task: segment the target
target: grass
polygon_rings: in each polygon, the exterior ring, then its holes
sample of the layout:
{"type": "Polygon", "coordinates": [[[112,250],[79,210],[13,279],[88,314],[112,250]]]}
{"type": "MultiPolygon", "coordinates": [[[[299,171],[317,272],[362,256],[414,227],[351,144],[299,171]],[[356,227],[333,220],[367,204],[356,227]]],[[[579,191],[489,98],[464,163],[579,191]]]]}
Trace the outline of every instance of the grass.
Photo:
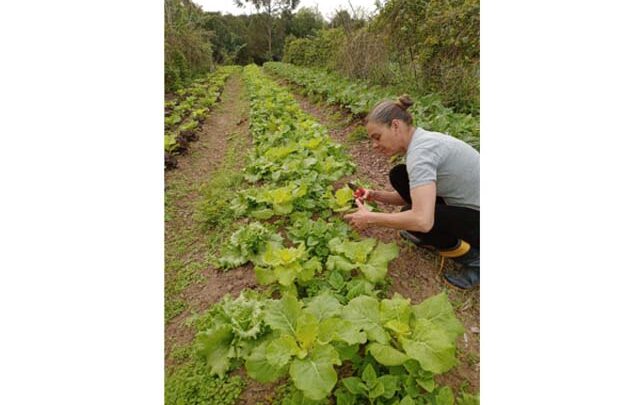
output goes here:
{"type": "Polygon", "coordinates": [[[201,190],[202,197],[197,206],[196,219],[210,229],[216,230],[210,237],[209,241],[211,253],[216,253],[222,242],[230,236],[232,225],[235,221],[229,207],[232,200],[236,195],[243,182],[243,175],[238,167],[243,167],[247,149],[246,140],[241,134],[234,132],[228,136],[228,145],[223,162],[207,184],[201,190]]]}
{"type": "Polygon", "coordinates": [[[212,376],[205,362],[199,359],[194,359],[179,367],[165,378],[165,404],[170,405],[199,405],[203,404],[220,405],[230,405],[235,404],[247,383],[240,376],[227,376],[220,378],[212,376]]]}
{"type": "Polygon", "coordinates": [[[357,142],[368,139],[368,134],[364,126],[360,125],[358,125],[354,130],[347,135],[347,139],[352,142],[357,142]]]}

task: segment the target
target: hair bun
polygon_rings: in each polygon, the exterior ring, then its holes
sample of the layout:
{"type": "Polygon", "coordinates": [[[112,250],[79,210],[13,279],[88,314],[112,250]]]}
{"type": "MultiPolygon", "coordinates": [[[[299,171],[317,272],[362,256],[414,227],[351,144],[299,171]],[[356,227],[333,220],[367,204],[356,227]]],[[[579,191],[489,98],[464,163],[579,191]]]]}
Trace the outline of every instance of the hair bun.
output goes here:
{"type": "Polygon", "coordinates": [[[406,110],[411,106],[415,103],[414,102],[410,97],[410,96],[406,94],[399,96],[396,103],[401,109],[406,110]]]}

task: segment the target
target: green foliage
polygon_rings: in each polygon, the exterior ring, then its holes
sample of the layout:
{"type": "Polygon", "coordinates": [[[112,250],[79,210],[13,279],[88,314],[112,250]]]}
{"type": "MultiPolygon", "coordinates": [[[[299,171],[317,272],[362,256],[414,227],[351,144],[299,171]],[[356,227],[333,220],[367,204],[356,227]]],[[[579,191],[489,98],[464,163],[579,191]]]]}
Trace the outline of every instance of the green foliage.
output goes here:
{"type": "Polygon", "coordinates": [[[331,254],[327,259],[326,266],[329,271],[336,270],[345,272],[349,272],[356,269],[360,271],[369,282],[376,283],[381,282],[386,276],[388,263],[398,256],[399,249],[395,243],[388,243],[379,242],[371,238],[360,241],[351,241],[334,238],[328,244],[331,254]]]}
{"type": "MultiPolygon", "coordinates": [[[[336,104],[349,110],[356,116],[364,116],[373,108],[375,104],[384,99],[394,99],[400,94],[393,87],[372,86],[368,83],[347,78],[318,69],[301,67],[277,62],[265,63],[266,69],[302,87],[307,94],[317,94],[321,96],[330,104],[336,104]]],[[[429,95],[413,97],[415,102],[410,111],[414,118],[415,124],[426,129],[450,134],[479,149],[479,119],[471,115],[457,113],[445,106],[436,94],[429,95]]]]}
{"type": "Polygon", "coordinates": [[[203,27],[203,12],[201,8],[190,0],[165,0],[165,40],[164,44],[165,58],[165,92],[174,91],[188,83],[196,76],[208,72],[212,64],[211,55],[211,47],[203,27]]]}
{"type": "Polygon", "coordinates": [[[296,243],[304,243],[309,253],[324,260],[330,254],[328,244],[331,239],[336,238],[346,238],[349,231],[349,226],[342,221],[326,221],[320,218],[315,221],[303,214],[296,213],[300,215],[292,215],[293,224],[287,229],[289,239],[296,243]]]}
{"type": "Polygon", "coordinates": [[[222,405],[230,405],[235,404],[246,384],[241,378],[237,376],[231,377],[227,376],[220,378],[212,376],[209,370],[205,364],[200,362],[190,362],[180,368],[166,377],[165,382],[165,404],[170,405],[199,405],[203,404],[222,405]]]}
{"type": "Polygon", "coordinates": [[[309,38],[289,38],[285,44],[283,61],[297,65],[310,66],[322,66],[335,67],[338,62],[339,52],[344,43],[346,38],[344,30],[340,28],[334,28],[318,31],[316,36],[309,38]]]}
{"type": "Polygon", "coordinates": [[[379,13],[368,22],[357,19],[344,9],[337,12],[329,25],[333,30],[322,29],[314,37],[290,40],[286,43],[283,61],[302,66],[313,66],[331,69],[350,80],[354,79],[367,80],[372,85],[391,85],[400,87],[397,93],[422,94],[434,93],[439,94],[444,104],[458,111],[478,115],[479,108],[479,0],[434,0],[427,2],[420,0],[388,0],[379,9],[379,13]],[[340,31],[340,40],[334,40],[336,31],[340,31]]]}
{"type": "Polygon", "coordinates": [[[267,332],[263,322],[264,312],[264,302],[253,292],[244,292],[234,300],[227,296],[204,315],[210,327],[196,335],[195,349],[198,355],[206,361],[212,373],[220,377],[224,376],[226,372],[234,367],[234,361],[244,357],[258,344],[259,338],[267,332]]]}
{"type": "Polygon", "coordinates": [[[233,233],[229,239],[223,246],[219,257],[215,264],[222,268],[230,268],[237,267],[250,261],[260,265],[259,259],[266,250],[268,244],[272,244],[281,245],[283,240],[281,236],[265,226],[257,222],[254,222],[242,227],[233,233]]]}
{"type": "Polygon", "coordinates": [[[313,35],[319,30],[323,28],[326,24],[322,15],[317,8],[315,9],[308,7],[301,7],[292,17],[288,29],[288,34],[298,38],[302,38],[313,35]]]}

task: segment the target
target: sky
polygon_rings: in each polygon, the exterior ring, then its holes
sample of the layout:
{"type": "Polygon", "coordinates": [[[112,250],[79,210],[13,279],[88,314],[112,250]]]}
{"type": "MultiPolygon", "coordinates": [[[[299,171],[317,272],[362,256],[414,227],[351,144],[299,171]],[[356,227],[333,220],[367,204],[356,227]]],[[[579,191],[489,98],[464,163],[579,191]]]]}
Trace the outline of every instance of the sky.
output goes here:
{"type": "MultiPolygon", "coordinates": [[[[251,14],[255,12],[254,6],[245,6],[245,8],[239,8],[235,6],[233,0],[194,0],[194,3],[202,6],[205,11],[219,11],[225,13],[230,13],[235,15],[242,14],[251,14]]],[[[299,5],[296,10],[302,7],[310,7],[314,8],[317,6],[320,11],[327,20],[333,15],[336,9],[344,8],[349,9],[349,2],[342,0],[301,0],[299,5]]],[[[363,7],[367,13],[371,13],[375,11],[374,0],[351,0],[351,4],[354,8],[363,7]]]]}

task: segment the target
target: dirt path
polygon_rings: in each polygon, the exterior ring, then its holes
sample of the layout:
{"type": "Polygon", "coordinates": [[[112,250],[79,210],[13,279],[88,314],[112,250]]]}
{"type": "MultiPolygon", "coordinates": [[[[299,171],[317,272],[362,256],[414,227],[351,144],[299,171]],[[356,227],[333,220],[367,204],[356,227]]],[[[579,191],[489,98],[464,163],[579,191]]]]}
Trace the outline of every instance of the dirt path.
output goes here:
{"type": "MultiPolygon", "coordinates": [[[[457,368],[443,376],[437,377],[439,383],[451,385],[456,388],[466,387],[467,392],[479,392],[479,290],[463,291],[448,287],[438,275],[438,269],[435,265],[436,255],[416,247],[400,238],[397,231],[385,228],[366,229],[361,234],[365,237],[374,237],[386,242],[395,241],[401,248],[399,257],[389,265],[389,275],[391,279],[390,291],[399,293],[417,303],[446,289],[458,316],[464,324],[466,331],[458,342],[460,364],[457,368]]],[[[320,103],[314,103],[297,93],[297,88],[283,80],[270,76],[282,85],[290,89],[303,109],[321,123],[329,128],[331,138],[347,147],[356,165],[356,173],[352,178],[371,183],[372,188],[392,191],[388,178],[388,174],[393,165],[388,159],[374,151],[371,143],[366,139],[354,139],[351,135],[362,123],[353,121],[347,113],[338,108],[320,103]]],[[[389,211],[400,210],[396,207],[383,205],[382,209],[389,211]]]]}
{"type": "Polygon", "coordinates": [[[199,134],[199,140],[191,144],[189,152],[178,158],[178,168],[165,173],[165,319],[165,360],[169,367],[171,362],[169,355],[174,348],[185,347],[193,338],[195,331],[183,322],[192,314],[203,310],[219,300],[227,293],[237,294],[244,288],[255,287],[254,273],[243,266],[227,272],[218,271],[211,262],[210,240],[214,232],[196,220],[196,212],[202,189],[229,161],[233,162],[232,170],[239,170],[244,165],[243,158],[225,159],[226,154],[236,152],[228,149],[234,146],[245,151],[251,146],[248,130],[248,103],[240,74],[234,74],[227,81],[219,103],[215,105],[199,134]]]}

